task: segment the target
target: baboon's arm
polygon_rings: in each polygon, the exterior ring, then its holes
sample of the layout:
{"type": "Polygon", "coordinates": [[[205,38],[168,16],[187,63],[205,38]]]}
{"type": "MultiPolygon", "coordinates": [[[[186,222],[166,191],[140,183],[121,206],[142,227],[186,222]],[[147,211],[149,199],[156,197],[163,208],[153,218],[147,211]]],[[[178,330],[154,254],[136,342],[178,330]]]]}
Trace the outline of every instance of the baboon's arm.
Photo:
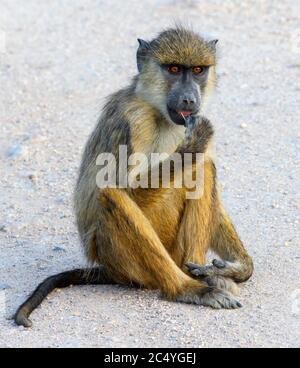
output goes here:
{"type": "Polygon", "coordinates": [[[212,215],[214,204],[215,176],[215,167],[212,161],[207,161],[204,165],[204,179],[202,191],[202,195],[198,200],[190,199],[186,200],[185,208],[180,227],[177,240],[177,245],[175,251],[175,255],[177,248],[178,257],[176,257],[183,266],[187,262],[193,262],[201,265],[205,265],[207,251],[211,242],[214,226],[214,219],[212,215]],[[184,249],[184,254],[182,255],[180,250],[184,249]]]}
{"type": "MultiPolygon", "coordinates": [[[[213,127],[210,121],[204,117],[193,117],[189,122],[188,126],[187,126],[184,140],[180,146],[176,149],[175,154],[180,154],[182,159],[182,164],[184,161],[184,154],[192,154],[192,160],[191,162],[194,168],[196,161],[196,154],[204,154],[210,141],[213,136],[214,132],[213,127]]],[[[159,187],[163,186],[162,185],[162,177],[163,179],[162,171],[164,167],[169,167],[170,171],[170,184],[171,186],[174,182],[177,174],[172,155],[164,161],[159,163],[157,167],[148,172],[144,174],[148,176],[148,183],[159,183],[159,187]],[[159,179],[158,181],[157,175],[159,175],[159,179]]],[[[181,171],[183,168],[181,166],[181,171]]],[[[188,169],[187,167],[184,168],[188,169]]]]}

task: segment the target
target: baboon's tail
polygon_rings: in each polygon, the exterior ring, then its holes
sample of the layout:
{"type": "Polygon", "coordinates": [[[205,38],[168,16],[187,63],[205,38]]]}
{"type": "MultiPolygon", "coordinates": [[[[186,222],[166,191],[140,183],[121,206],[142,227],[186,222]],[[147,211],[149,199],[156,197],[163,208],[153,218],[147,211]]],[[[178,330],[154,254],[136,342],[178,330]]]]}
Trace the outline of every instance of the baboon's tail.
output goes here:
{"type": "Polygon", "coordinates": [[[28,328],[32,326],[32,323],[29,318],[30,315],[55,288],[65,288],[71,285],[115,284],[108,276],[105,271],[103,265],[98,268],[86,269],[77,269],[61,273],[50,277],[43,281],[26,301],[20,307],[16,313],[14,319],[17,325],[23,326],[28,328]]]}

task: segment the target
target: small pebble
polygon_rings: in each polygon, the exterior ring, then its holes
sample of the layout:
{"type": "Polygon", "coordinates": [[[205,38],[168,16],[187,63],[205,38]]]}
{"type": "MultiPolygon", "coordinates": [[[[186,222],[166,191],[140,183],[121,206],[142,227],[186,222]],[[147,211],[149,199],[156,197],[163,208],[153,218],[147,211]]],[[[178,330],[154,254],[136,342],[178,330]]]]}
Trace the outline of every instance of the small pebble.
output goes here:
{"type": "Polygon", "coordinates": [[[53,251],[56,252],[66,252],[65,248],[58,246],[57,246],[53,248],[53,251]]]}
{"type": "Polygon", "coordinates": [[[7,229],[5,225],[3,224],[1,224],[0,227],[0,232],[2,232],[6,233],[7,231],[7,229]]]}
{"type": "Polygon", "coordinates": [[[11,289],[11,286],[7,284],[1,284],[0,282],[0,290],[4,290],[11,289]]]}
{"type": "Polygon", "coordinates": [[[17,144],[8,149],[6,153],[6,157],[11,158],[15,157],[21,154],[22,152],[22,146],[19,144],[17,144]]]}
{"type": "Polygon", "coordinates": [[[30,174],[29,176],[28,174],[28,179],[32,181],[33,183],[37,182],[37,176],[34,174],[30,174]]]}

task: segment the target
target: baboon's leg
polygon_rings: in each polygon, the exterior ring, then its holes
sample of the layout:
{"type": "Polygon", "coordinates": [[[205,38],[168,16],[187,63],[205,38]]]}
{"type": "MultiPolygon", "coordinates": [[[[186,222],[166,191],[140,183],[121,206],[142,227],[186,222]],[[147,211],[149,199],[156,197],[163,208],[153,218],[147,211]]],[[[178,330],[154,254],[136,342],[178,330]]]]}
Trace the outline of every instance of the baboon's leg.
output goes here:
{"type": "Polygon", "coordinates": [[[188,265],[190,272],[196,276],[200,277],[207,276],[220,276],[229,277],[238,282],[243,282],[248,280],[251,276],[253,272],[253,263],[251,258],[248,254],[239,238],[235,229],[230,219],[221,208],[218,216],[219,220],[216,229],[211,245],[212,250],[216,252],[222,260],[214,260],[212,265],[202,267],[202,266],[199,267],[193,263],[188,265]]]}
{"type": "Polygon", "coordinates": [[[117,282],[124,283],[133,282],[151,288],[158,288],[170,299],[184,302],[210,306],[214,308],[237,308],[241,305],[228,294],[217,289],[209,287],[205,284],[193,279],[187,275],[178,267],[164,247],[150,223],[141,210],[125,191],[117,189],[106,189],[101,192],[100,201],[102,210],[97,237],[99,261],[105,264],[110,276],[117,282]]]}
{"type": "Polygon", "coordinates": [[[98,253],[100,262],[104,263],[112,277],[118,282],[123,283],[133,282],[149,288],[158,288],[169,297],[173,298],[179,293],[189,284],[193,287],[201,287],[201,284],[196,282],[182,272],[176,265],[164,247],[150,223],[141,210],[125,191],[117,189],[106,189],[101,192],[100,198],[101,210],[101,216],[97,235],[98,253]]]}
{"type": "Polygon", "coordinates": [[[182,269],[186,262],[192,262],[201,265],[205,265],[206,261],[206,255],[210,241],[209,237],[209,233],[202,230],[207,228],[207,221],[208,219],[201,215],[201,205],[198,200],[187,200],[177,239],[176,245],[172,251],[172,256],[180,266],[182,269]]]}

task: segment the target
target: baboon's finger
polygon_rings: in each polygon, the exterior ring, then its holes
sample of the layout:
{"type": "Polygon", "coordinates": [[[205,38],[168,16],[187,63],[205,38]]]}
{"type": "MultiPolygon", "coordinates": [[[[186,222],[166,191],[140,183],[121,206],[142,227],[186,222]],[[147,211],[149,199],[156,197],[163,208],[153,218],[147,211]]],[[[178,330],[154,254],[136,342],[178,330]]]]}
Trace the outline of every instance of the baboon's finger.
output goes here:
{"type": "Polygon", "coordinates": [[[222,260],[216,259],[214,259],[212,263],[213,263],[213,265],[219,269],[222,269],[226,267],[226,262],[222,260]]]}

